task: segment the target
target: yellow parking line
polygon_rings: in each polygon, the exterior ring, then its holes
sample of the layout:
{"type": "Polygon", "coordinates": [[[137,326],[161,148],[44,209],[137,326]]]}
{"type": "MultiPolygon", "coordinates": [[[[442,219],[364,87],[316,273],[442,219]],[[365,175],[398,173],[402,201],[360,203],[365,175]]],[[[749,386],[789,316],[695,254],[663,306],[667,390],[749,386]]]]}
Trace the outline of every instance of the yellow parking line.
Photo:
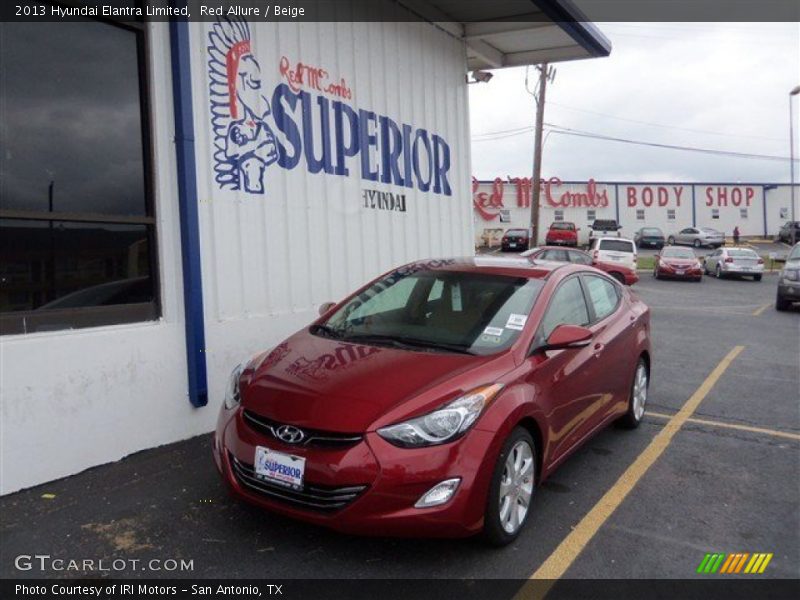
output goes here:
{"type": "MultiPolygon", "coordinates": [[[[773,429],[757,427],[737,424],[699,418],[690,417],[687,422],[711,426],[731,429],[763,434],[772,436],[785,438],[800,441],[800,434],[797,434],[773,429]]],[[[658,418],[667,419],[671,419],[673,415],[662,413],[647,411],[646,415],[658,418]]]]}
{"type": "Polygon", "coordinates": [[[744,346],[735,346],[719,363],[677,413],[672,417],[644,450],[594,506],[561,542],[555,550],[531,576],[531,580],[545,580],[525,585],[517,594],[518,599],[543,598],[552,586],[566,571],[604,523],[620,505],[642,477],[667,448],[674,436],[693,413],[733,361],[743,350],[744,346]]]}
{"type": "Polygon", "coordinates": [[[754,316],[758,316],[761,314],[774,303],[770,302],[765,304],[757,309],[751,314],[754,316]]]}

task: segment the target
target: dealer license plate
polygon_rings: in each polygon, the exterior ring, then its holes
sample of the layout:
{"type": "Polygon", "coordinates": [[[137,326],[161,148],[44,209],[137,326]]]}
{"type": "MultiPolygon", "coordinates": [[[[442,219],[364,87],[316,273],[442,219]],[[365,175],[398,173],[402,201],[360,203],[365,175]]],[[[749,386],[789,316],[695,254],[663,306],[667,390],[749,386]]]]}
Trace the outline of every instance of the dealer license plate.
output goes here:
{"type": "Polygon", "coordinates": [[[254,468],[257,478],[286,487],[299,490],[303,488],[303,483],[305,464],[305,458],[287,454],[263,447],[256,447],[254,468]]]}
{"type": "Polygon", "coordinates": [[[682,275],[685,274],[686,271],[684,270],[676,270],[676,272],[678,275],[682,275]]]}
{"type": "Polygon", "coordinates": [[[513,248],[516,248],[517,244],[512,242],[513,243],[509,243],[509,246],[513,248]]]}

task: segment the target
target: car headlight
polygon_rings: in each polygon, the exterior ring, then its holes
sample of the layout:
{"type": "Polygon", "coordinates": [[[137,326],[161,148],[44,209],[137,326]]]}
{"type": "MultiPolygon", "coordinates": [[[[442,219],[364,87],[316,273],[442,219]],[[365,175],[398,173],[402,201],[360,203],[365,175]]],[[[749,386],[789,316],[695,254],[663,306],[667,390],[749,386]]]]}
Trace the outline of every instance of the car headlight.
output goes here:
{"type": "Polygon", "coordinates": [[[463,395],[434,412],[400,423],[378,429],[377,434],[396,446],[411,448],[441,444],[453,440],[462,435],[472,426],[483,411],[502,388],[503,384],[492,384],[475,389],[463,395]]]}
{"type": "Polygon", "coordinates": [[[225,408],[229,410],[239,405],[241,401],[240,386],[240,379],[244,366],[243,364],[239,364],[231,373],[226,389],[225,399],[224,402],[225,408]]]}
{"type": "Polygon", "coordinates": [[[790,281],[798,281],[800,278],[800,270],[789,269],[791,270],[783,270],[782,276],[785,280],[790,281]]]}

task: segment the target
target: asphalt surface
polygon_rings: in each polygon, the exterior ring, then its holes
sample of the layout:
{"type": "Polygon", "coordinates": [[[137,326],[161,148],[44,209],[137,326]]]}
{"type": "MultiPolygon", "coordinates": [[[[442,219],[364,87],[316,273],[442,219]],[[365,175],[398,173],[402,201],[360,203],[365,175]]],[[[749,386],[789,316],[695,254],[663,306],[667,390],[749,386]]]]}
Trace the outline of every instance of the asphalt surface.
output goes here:
{"type": "Polygon", "coordinates": [[[657,281],[646,275],[634,288],[652,307],[654,361],[648,410],[663,416],[648,416],[638,430],[607,429],[588,442],[536,494],[529,523],[517,542],[503,549],[491,549],[477,540],[424,540],[351,537],[279,517],[227,498],[211,461],[208,435],[133,455],[125,460],[0,499],[0,577],[86,577],[79,572],[16,571],[13,558],[21,554],[47,554],[60,558],[192,559],[193,571],[167,573],[129,569],[113,576],[344,578],[526,578],[534,573],[642,452],[722,360],[737,344],[744,347],[698,407],[693,417],[767,432],[730,428],[687,421],[670,444],[578,554],[572,557],[564,578],[691,578],[706,552],[770,552],[775,554],[763,578],[799,578],[800,566],[800,311],[779,314],[773,307],[777,277],[768,274],[763,281],[706,279],[701,283],[657,281]]]}

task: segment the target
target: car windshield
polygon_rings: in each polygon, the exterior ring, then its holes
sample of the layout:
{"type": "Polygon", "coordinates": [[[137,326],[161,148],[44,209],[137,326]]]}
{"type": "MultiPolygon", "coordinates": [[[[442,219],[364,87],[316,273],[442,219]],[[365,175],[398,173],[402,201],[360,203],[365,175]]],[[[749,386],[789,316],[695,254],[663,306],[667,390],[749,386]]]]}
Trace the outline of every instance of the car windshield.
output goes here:
{"type": "Polygon", "coordinates": [[[574,230],[576,226],[572,223],[565,223],[555,223],[551,224],[550,229],[553,230],[574,230]]]}
{"type": "Polygon", "coordinates": [[[689,249],[685,248],[670,247],[662,249],[662,257],[669,258],[695,259],[696,257],[693,251],[689,249]]]}
{"type": "Polygon", "coordinates": [[[787,260],[800,260],[800,244],[794,246],[787,258],[787,260]]]}
{"type": "Polygon", "coordinates": [[[383,278],[352,298],[323,323],[312,326],[311,333],[347,341],[421,351],[436,351],[488,355],[510,347],[518,337],[543,284],[541,280],[481,273],[423,269],[414,266],[400,269],[383,278]]]}
{"type": "Polygon", "coordinates": [[[732,257],[745,258],[758,258],[758,255],[754,251],[747,249],[727,249],[727,254],[732,257]]]}
{"type": "Polygon", "coordinates": [[[632,252],[634,251],[632,242],[626,240],[606,239],[602,239],[599,242],[598,250],[602,250],[624,252],[632,252]]]}
{"type": "Polygon", "coordinates": [[[654,235],[658,236],[663,235],[661,230],[657,228],[643,228],[641,231],[643,235],[654,235]]]}
{"type": "Polygon", "coordinates": [[[511,237],[523,237],[527,236],[527,232],[526,230],[518,229],[511,229],[506,232],[506,236],[511,237]]]}

